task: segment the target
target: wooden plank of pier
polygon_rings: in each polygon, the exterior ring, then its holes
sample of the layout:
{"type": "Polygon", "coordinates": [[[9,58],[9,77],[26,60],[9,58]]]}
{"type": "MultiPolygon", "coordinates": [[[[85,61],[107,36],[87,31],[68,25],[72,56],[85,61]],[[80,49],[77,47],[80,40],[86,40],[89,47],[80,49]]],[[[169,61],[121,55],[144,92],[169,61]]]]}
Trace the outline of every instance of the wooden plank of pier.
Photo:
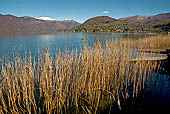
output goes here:
{"type": "Polygon", "coordinates": [[[130,62],[134,62],[143,61],[163,61],[167,60],[167,56],[143,56],[141,57],[136,57],[130,60],[130,62]]]}
{"type": "Polygon", "coordinates": [[[154,53],[163,54],[167,54],[168,57],[170,53],[170,49],[163,50],[157,49],[137,49],[137,52],[141,52],[150,53],[154,53]]]}
{"type": "Polygon", "coordinates": [[[161,53],[166,51],[167,50],[154,49],[137,49],[137,52],[141,52],[150,53],[161,53]]]}

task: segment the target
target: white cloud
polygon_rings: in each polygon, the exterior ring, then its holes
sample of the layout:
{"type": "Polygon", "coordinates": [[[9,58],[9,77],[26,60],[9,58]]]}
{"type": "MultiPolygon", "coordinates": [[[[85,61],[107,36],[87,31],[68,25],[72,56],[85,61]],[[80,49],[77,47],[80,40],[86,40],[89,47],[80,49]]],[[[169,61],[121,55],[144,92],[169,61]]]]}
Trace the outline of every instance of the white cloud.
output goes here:
{"type": "Polygon", "coordinates": [[[108,11],[103,11],[103,13],[107,14],[111,12],[108,11]]]}

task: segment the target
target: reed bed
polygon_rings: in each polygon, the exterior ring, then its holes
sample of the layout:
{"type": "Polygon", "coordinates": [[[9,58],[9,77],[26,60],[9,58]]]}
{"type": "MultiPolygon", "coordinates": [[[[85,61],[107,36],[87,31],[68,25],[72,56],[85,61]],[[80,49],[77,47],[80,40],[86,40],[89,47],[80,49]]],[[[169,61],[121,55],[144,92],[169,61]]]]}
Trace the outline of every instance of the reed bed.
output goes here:
{"type": "Polygon", "coordinates": [[[170,49],[170,36],[163,36],[159,35],[161,36],[156,36],[142,39],[136,40],[136,47],[138,48],[153,49],[170,49]]]}
{"type": "MultiPolygon", "coordinates": [[[[118,106],[119,110],[123,109],[122,108],[122,101],[125,101],[126,99],[133,98],[137,97],[147,84],[149,78],[153,76],[153,70],[160,66],[157,63],[143,62],[130,63],[129,61],[132,57],[133,50],[131,47],[135,46],[137,41],[128,41],[106,41],[104,45],[101,45],[98,41],[93,48],[89,46],[85,45],[83,50],[79,53],[75,52],[69,53],[65,52],[61,52],[55,56],[51,56],[45,49],[44,53],[39,55],[37,60],[31,56],[31,52],[25,54],[24,58],[18,57],[20,56],[15,56],[13,62],[7,59],[1,63],[0,84],[0,114],[21,114],[25,113],[32,114],[39,114],[44,113],[48,114],[75,113],[93,114],[100,113],[104,112],[106,110],[109,112],[114,109],[114,106],[118,106]]],[[[135,56],[138,56],[137,52],[135,56]]]]}

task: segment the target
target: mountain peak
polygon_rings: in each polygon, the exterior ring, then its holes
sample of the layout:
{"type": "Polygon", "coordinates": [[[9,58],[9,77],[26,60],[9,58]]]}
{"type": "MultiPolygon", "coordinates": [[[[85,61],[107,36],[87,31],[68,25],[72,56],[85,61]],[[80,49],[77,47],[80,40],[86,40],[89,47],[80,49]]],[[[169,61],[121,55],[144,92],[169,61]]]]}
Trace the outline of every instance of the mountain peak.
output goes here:
{"type": "Polygon", "coordinates": [[[64,19],[60,21],[58,22],[60,22],[68,28],[73,27],[79,26],[81,24],[76,21],[72,19],[64,19]]]}

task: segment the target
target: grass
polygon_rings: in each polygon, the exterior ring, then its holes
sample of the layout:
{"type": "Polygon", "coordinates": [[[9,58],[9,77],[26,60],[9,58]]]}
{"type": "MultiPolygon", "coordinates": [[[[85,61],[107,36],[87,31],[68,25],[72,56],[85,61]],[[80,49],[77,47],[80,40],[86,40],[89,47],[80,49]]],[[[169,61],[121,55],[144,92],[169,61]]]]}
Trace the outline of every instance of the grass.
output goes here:
{"type": "MultiPolygon", "coordinates": [[[[162,44],[158,45],[157,44],[166,42],[167,46],[170,42],[169,37],[165,38],[160,38],[166,41],[161,40],[159,41],[153,38],[134,41],[133,40],[115,41],[106,41],[103,47],[98,41],[93,48],[85,45],[84,50],[79,53],[75,52],[69,53],[65,52],[61,52],[54,57],[50,56],[47,50],[42,54],[40,54],[37,61],[31,56],[31,52],[27,53],[24,58],[20,58],[19,56],[15,56],[13,61],[8,60],[2,61],[0,77],[0,113],[5,114],[21,114],[26,113],[31,114],[44,113],[48,114],[59,113],[84,113],[84,114],[88,113],[92,114],[104,112],[106,109],[109,112],[117,105],[121,111],[122,107],[122,101],[126,101],[126,99],[132,98],[130,99],[136,98],[145,87],[147,85],[149,77],[152,77],[153,72],[152,70],[157,68],[159,65],[148,62],[142,63],[143,62],[131,63],[129,61],[132,57],[132,53],[134,53],[132,47],[144,48],[143,45],[147,46],[147,48],[161,48],[165,48],[162,44]],[[151,44],[152,40],[154,40],[155,45],[151,44]]],[[[139,55],[136,53],[137,57],[139,55]]]]}

